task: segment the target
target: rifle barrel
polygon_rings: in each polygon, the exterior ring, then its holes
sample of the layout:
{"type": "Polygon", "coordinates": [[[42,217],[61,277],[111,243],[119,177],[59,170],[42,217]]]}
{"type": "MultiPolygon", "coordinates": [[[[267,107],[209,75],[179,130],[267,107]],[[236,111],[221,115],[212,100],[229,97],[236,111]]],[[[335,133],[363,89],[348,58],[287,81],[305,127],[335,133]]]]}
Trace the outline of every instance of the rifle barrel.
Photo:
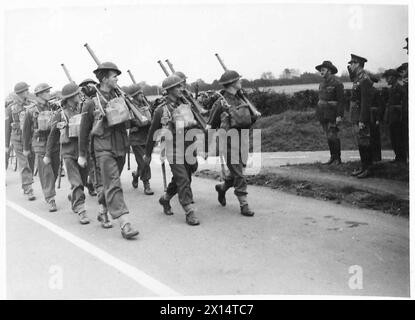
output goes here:
{"type": "Polygon", "coordinates": [[[84,45],[86,49],[87,49],[91,56],[93,58],[97,65],[100,65],[101,63],[99,59],[97,57],[94,52],[88,44],[89,43],[85,43],[84,45]]]}
{"type": "Polygon", "coordinates": [[[160,66],[167,77],[169,76],[169,73],[161,61],[162,60],[158,60],[157,62],[160,66]]]}
{"type": "Polygon", "coordinates": [[[171,62],[167,59],[165,61],[169,67],[172,73],[175,73],[176,72],[171,62]]]}
{"type": "Polygon", "coordinates": [[[129,75],[134,85],[135,83],[136,85],[136,81],[131,71],[129,70],[127,70],[127,72],[129,75]]]}
{"type": "Polygon", "coordinates": [[[224,71],[227,71],[228,70],[222,59],[220,57],[218,53],[215,53],[215,55],[217,58],[222,67],[223,67],[224,71]]]}
{"type": "Polygon", "coordinates": [[[61,65],[67,77],[70,82],[75,83],[70,75],[69,71],[68,70],[64,64],[62,63],[61,65]]]}

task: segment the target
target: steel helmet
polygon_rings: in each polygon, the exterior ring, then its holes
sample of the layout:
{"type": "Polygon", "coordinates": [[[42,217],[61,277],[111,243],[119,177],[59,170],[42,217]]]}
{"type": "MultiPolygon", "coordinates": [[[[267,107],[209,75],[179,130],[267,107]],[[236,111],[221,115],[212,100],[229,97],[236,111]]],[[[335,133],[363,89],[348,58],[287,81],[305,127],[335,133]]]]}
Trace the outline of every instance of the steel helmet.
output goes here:
{"type": "Polygon", "coordinates": [[[127,91],[126,91],[129,95],[134,96],[140,93],[143,93],[143,91],[140,85],[136,84],[134,84],[130,85],[127,89],[127,91]]]}
{"type": "Polygon", "coordinates": [[[111,62],[104,62],[100,64],[97,69],[93,71],[96,75],[98,71],[103,70],[110,70],[115,71],[119,76],[121,73],[121,72],[115,64],[111,62]]]}
{"type": "Polygon", "coordinates": [[[242,77],[236,71],[232,70],[226,70],[222,75],[219,80],[220,85],[224,85],[232,83],[240,79],[242,77]]]}
{"type": "Polygon", "coordinates": [[[17,94],[21,93],[29,89],[29,85],[27,83],[23,82],[20,82],[16,84],[14,88],[14,92],[17,94]]]}
{"type": "Polygon", "coordinates": [[[184,82],[184,79],[181,78],[177,75],[174,74],[169,76],[162,82],[162,87],[164,90],[168,90],[169,89],[177,86],[184,82]]]}
{"type": "Polygon", "coordinates": [[[80,87],[76,84],[72,82],[67,84],[62,88],[61,96],[62,94],[62,99],[64,100],[72,97],[79,93],[80,93],[80,87]]]}
{"type": "Polygon", "coordinates": [[[98,83],[92,79],[88,78],[84,80],[78,85],[81,87],[82,87],[88,84],[92,84],[91,83],[96,85],[98,83]]]}
{"type": "Polygon", "coordinates": [[[38,84],[35,88],[34,92],[36,95],[43,92],[48,90],[52,88],[51,86],[50,86],[46,83],[40,83],[42,84],[38,84]]]}
{"type": "Polygon", "coordinates": [[[186,76],[183,72],[179,71],[177,71],[173,74],[176,75],[183,79],[184,80],[188,79],[187,78],[186,76]]]}

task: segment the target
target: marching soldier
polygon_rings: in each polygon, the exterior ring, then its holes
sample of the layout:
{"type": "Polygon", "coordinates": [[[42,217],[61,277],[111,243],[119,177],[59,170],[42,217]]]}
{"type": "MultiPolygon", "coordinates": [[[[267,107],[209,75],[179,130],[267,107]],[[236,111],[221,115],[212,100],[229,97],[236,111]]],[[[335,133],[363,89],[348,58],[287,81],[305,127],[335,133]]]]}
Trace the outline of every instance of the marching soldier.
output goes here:
{"type": "Polygon", "coordinates": [[[51,126],[51,121],[53,116],[53,112],[51,106],[48,102],[51,98],[50,91],[51,87],[46,83],[42,83],[35,87],[35,94],[39,103],[28,109],[25,115],[22,134],[23,140],[23,151],[26,156],[30,155],[32,147],[35,154],[39,177],[45,200],[49,207],[49,211],[53,212],[57,211],[55,200],[56,193],[55,188],[55,183],[59,173],[59,165],[60,161],[59,152],[59,143],[53,146],[54,151],[48,164],[44,163],[43,159],[46,152],[46,145],[51,126]]]}
{"type": "Polygon", "coordinates": [[[399,73],[394,69],[388,69],[383,75],[390,87],[388,91],[388,97],[386,113],[387,124],[389,125],[389,130],[392,147],[395,153],[395,158],[392,162],[402,162],[406,163],[407,159],[405,140],[406,140],[405,136],[406,132],[403,123],[405,119],[404,111],[405,99],[405,90],[403,86],[398,83],[399,73]]]}
{"type": "Polygon", "coordinates": [[[182,97],[182,87],[183,79],[176,75],[171,75],[162,82],[162,88],[167,91],[167,96],[165,102],[156,108],[154,113],[152,123],[148,135],[146,146],[146,153],[144,160],[148,165],[151,161],[151,157],[155,142],[154,137],[156,131],[163,128],[171,133],[171,137],[165,137],[166,143],[166,151],[169,161],[173,177],[167,188],[165,194],[159,199],[159,203],[163,206],[163,210],[166,215],[172,215],[170,200],[178,193],[179,201],[185,212],[186,218],[186,223],[193,226],[200,223],[195,214],[193,195],[191,187],[192,173],[196,172],[197,162],[193,163],[185,156],[188,146],[194,142],[184,141],[180,144],[176,134],[183,134],[184,137],[187,131],[196,125],[194,117],[189,105],[185,103],[182,97]],[[172,141],[171,148],[168,140],[172,141]]]}
{"type": "Polygon", "coordinates": [[[358,146],[361,162],[361,168],[354,171],[351,175],[360,179],[368,177],[371,173],[370,171],[372,164],[372,153],[370,141],[370,110],[373,93],[373,84],[368,75],[364,69],[364,66],[367,61],[365,58],[352,54],[348,67],[353,83],[351,95],[350,108],[351,120],[353,127],[353,132],[358,146]]]}
{"type": "Polygon", "coordinates": [[[33,181],[34,159],[32,153],[24,154],[23,144],[22,131],[26,109],[30,105],[29,96],[29,85],[24,82],[20,82],[15,85],[14,90],[16,96],[13,102],[6,107],[5,125],[6,133],[5,131],[6,143],[6,153],[8,152],[10,143],[12,144],[14,152],[16,156],[21,178],[22,188],[28,200],[31,201],[35,200],[32,187],[33,181]]]}
{"type": "Polygon", "coordinates": [[[241,150],[242,138],[241,129],[245,129],[250,128],[258,116],[257,114],[252,114],[245,101],[240,97],[239,92],[242,88],[241,83],[241,77],[236,71],[228,70],[223,73],[218,82],[225,87],[221,90],[220,97],[213,105],[208,122],[208,129],[212,128],[215,129],[222,128],[226,130],[235,129],[238,131],[238,143],[236,146],[227,138],[226,151],[224,155],[226,158],[226,164],[229,170],[229,174],[225,178],[224,183],[216,185],[215,188],[218,194],[218,201],[222,206],[226,206],[226,193],[229,188],[234,187],[234,193],[237,197],[239,201],[241,214],[249,217],[254,216],[254,212],[249,208],[247,196],[247,182],[243,172],[247,159],[248,153],[244,154],[241,150]],[[235,152],[238,156],[237,162],[233,161],[232,156],[235,152]]]}
{"type": "Polygon", "coordinates": [[[81,224],[87,224],[90,222],[87,216],[85,205],[85,200],[84,187],[87,178],[88,172],[87,168],[79,166],[78,161],[78,141],[81,105],[80,89],[75,83],[69,83],[63,87],[62,92],[61,112],[57,113],[54,118],[51,130],[47,142],[46,154],[42,161],[48,165],[53,157],[59,156],[59,153],[54,146],[60,144],[61,146],[61,152],[67,171],[67,176],[70,183],[72,192],[70,197],[72,210],[79,216],[79,220],[81,224]],[[72,121],[77,117],[78,121],[72,121]]]}
{"type": "Polygon", "coordinates": [[[344,88],[342,83],[334,76],[338,71],[336,67],[329,61],[325,61],[321,64],[315,67],[318,70],[323,78],[323,82],[319,85],[319,99],[317,109],[317,117],[319,120],[326,135],[330,152],[330,158],[326,165],[334,164],[336,165],[341,164],[341,143],[338,134],[339,130],[338,125],[342,120],[344,113],[344,105],[345,101],[344,96],[344,88]]]}
{"type": "Polygon", "coordinates": [[[96,161],[96,165],[97,177],[102,179],[102,182],[97,180],[98,185],[102,183],[102,187],[98,186],[98,201],[100,206],[99,220],[104,228],[108,227],[108,211],[112,218],[119,221],[122,236],[126,239],[131,239],[138,235],[138,231],[134,229],[129,221],[128,216],[129,211],[125,202],[121,185],[120,176],[124,166],[126,153],[128,149],[128,140],[125,121],[110,127],[108,121],[108,106],[111,101],[115,102],[114,98],[119,98],[118,102],[120,103],[125,100],[119,97],[117,86],[118,76],[122,73],[115,64],[111,62],[105,62],[100,64],[94,73],[99,81],[97,96],[93,100],[89,100],[82,106],[82,112],[86,113],[82,119],[80,128],[79,147],[79,155],[78,162],[81,167],[85,167],[87,163],[89,140],[90,134],[96,161]],[[105,110],[103,115],[99,110],[105,110]]]}
{"type": "Polygon", "coordinates": [[[150,166],[145,163],[143,158],[145,154],[145,148],[149,129],[151,122],[151,116],[149,108],[145,105],[145,98],[141,87],[137,84],[133,84],[127,88],[126,92],[132,97],[135,104],[142,112],[144,114],[146,114],[149,121],[148,124],[141,124],[135,119],[131,120],[130,124],[129,139],[130,147],[131,145],[137,164],[137,170],[132,173],[133,179],[132,184],[134,188],[138,188],[138,178],[142,180],[144,188],[144,194],[149,195],[153,195],[154,193],[151,188],[149,181],[151,178],[151,171],[150,166]]]}
{"type": "MultiPolygon", "coordinates": [[[[94,155],[93,154],[90,143],[89,144],[87,160],[88,159],[87,165],[88,167],[88,177],[86,185],[88,192],[91,196],[96,196],[97,194],[95,189],[96,187],[95,174],[96,176],[94,155]]],[[[81,91],[83,96],[82,103],[85,103],[88,99],[92,99],[96,93],[93,85],[97,85],[97,82],[89,78],[82,81],[79,85],[81,91]]]]}

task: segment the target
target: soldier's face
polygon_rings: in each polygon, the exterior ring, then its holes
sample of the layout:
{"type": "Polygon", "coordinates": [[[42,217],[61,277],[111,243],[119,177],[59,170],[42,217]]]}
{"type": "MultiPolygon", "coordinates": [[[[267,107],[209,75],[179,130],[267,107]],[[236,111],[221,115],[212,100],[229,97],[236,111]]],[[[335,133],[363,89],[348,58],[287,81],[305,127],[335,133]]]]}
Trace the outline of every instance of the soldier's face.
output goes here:
{"type": "Polygon", "coordinates": [[[324,67],[320,69],[320,75],[325,78],[329,75],[329,69],[328,69],[324,67]]]}
{"type": "Polygon", "coordinates": [[[358,68],[359,64],[357,62],[353,62],[351,63],[350,64],[350,70],[353,72],[358,68]]]}
{"type": "Polygon", "coordinates": [[[29,91],[27,90],[23,92],[22,92],[18,94],[17,94],[22,100],[26,100],[27,99],[29,95],[29,91]]]}
{"type": "Polygon", "coordinates": [[[239,79],[231,85],[236,89],[237,90],[243,89],[242,88],[242,84],[240,79],[239,79]]]}
{"type": "Polygon", "coordinates": [[[170,89],[169,91],[169,95],[170,95],[176,99],[181,97],[182,96],[181,89],[182,91],[182,87],[179,85],[175,87],[170,89]]]}
{"type": "Polygon", "coordinates": [[[112,71],[110,71],[106,79],[107,85],[109,87],[112,89],[115,89],[117,87],[118,77],[116,73],[112,71]]]}
{"type": "Polygon", "coordinates": [[[51,96],[50,90],[47,90],[39,94],[39,97],[45,101],[46,101],[50,100],[51,96]]]}

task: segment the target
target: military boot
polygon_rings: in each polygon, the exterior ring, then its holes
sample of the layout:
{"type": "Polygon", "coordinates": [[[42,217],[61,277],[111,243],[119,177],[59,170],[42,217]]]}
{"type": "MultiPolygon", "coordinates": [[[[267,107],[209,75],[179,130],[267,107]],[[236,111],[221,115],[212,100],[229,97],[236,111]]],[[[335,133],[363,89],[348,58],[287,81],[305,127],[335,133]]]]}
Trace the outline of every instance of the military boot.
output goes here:
{"type": "Polygon", "coordinates": [[[139,176],[136,171],[133,171],[132,174],[133,179],[132,181],[132,185],[135,190],[138,186],[138,182],[139,176]]]}
{"type": "Polygon", "coordinates": [[[248,204],[244,204],[246,205],[241,206],[241,213],[243,216],[247,216],[250,217],[254,216],[255,213],[250,209],[248,204]]]}
{"type": "Polygon", "coordinates": [[[121,233],[123,237],[124,238],[128,240],[129,240],[135,237],[139,234],[139,231],[134,229],[131,225],[132,224],[128,222],[123,225],[121,229],[121,233]]]}
{"type": "Polygon", "coordinates": [[[194,212],[194,210],[191,210],[186,213],[186,222],[187,224],[192,226],[199,225],[200,223],[194,212]]]}
{"type": "Polygon", "coordinates": [[[113,226],[111,222],[110,222],[107,210],[101,203],[100,206],[99,213],[97,217],[98,222],[100,222],[102,227],[106,229],[114,227],[113,226]]]}
{"type": "Polygon", "coordinates": [[[49,208],[49,212],[55,212],[57,211],[57,207],[54,199],[52,199],[48,202],[49,208]]]}
{"type": "Polygon", "coordinates": [[[82,211],[78,214],[79,216],[79,222],[83,225],[89,224],[90,222],[90,221],[87,215],[86,211],[82,211]]]}
{"type": "Polygon", "coordinates": [[[217,184],[215,187],[216,192],[217,190],[218,196],[218,201],[222,206],[226,206],[226,191],[223,190],[223,185],[221,184],[217,184]]]}
{"type": "Polygon", "coordinates": [[[336,160],[335,159],[333,151],[333,142],[330,140],[328,140],[328,144],[330,153],[330,159],[326,162],[322,164],[327,165],[333,164],[332,163],[336,160]]]}
{"type": "Polygon", "coordinates": [[[153,195],[154,193],[151,188],[150,185],[149,181],[143,181],[144,190],[144,194],[147,195],[153,195]]]}
{"type": "Polygon", "coordinates": [[[163,197],[165,196],[161,196],[159,200],[159,203],[163,206],[163,210],[164,214],[169,215],[173,215],[173,212],[171,210],[170,202],[163,197]]]}
{"type": "Polygon", "coordinates": [[[35,200],[37,198],[34,196],[33,189],[28,190],[26,193],[25,193],[28,200],[31,201],[35,200]]]}

